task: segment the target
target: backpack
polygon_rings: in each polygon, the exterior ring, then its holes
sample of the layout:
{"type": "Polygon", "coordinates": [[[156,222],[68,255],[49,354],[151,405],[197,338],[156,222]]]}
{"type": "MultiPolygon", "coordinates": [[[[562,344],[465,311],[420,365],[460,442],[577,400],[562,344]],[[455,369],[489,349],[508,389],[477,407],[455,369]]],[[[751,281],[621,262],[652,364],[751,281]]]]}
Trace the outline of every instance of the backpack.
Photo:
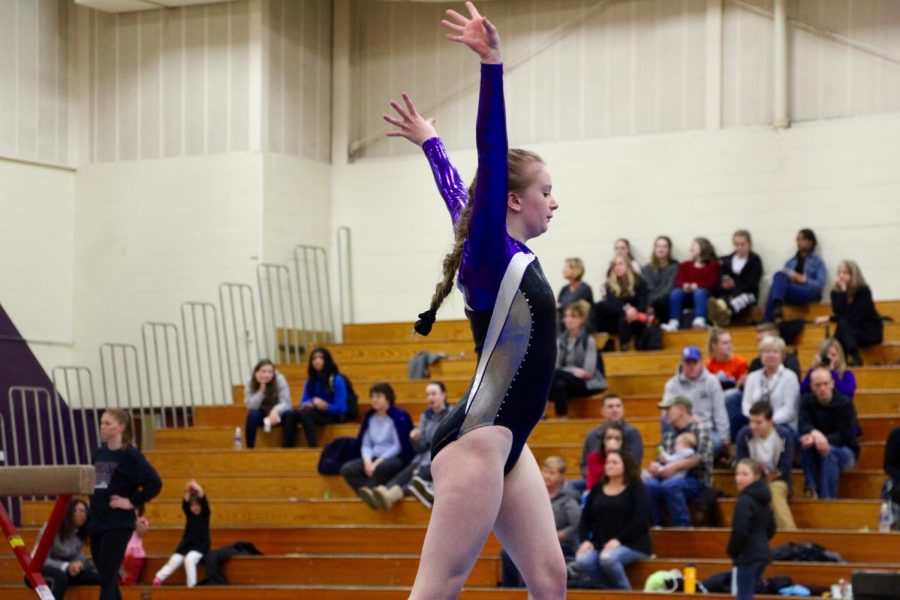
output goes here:
{"type": "MultiPolygon", "coordinates": [[[[339,374],[344,378],[347,393],[346,404],[347,409],[342,417],[341,422],[356,421],[359,417],[359,408],[358,397],[349,378],[343,374],[339,374]]],[[[329,382],[329,386],[333,391],[334,387],[334,379],[335,375],[331,375],[329,382]]]]}
{"type": "Polygon", "coordinates": [[[321,453],[317,468],[318,473],[322,475],[338,475],[342,466],[347,462],[360,457],[360,450],[356,437],[344,436],[336,438],[324,446],[321,453]]]}
{"type": "Polygon", "coordinates": [[[661,350],[663,345],[662,342],[662,331],[659,323],[655,322],[646,326],[636,341],[636,349],[640,351],[653,350],[661,350]]]}

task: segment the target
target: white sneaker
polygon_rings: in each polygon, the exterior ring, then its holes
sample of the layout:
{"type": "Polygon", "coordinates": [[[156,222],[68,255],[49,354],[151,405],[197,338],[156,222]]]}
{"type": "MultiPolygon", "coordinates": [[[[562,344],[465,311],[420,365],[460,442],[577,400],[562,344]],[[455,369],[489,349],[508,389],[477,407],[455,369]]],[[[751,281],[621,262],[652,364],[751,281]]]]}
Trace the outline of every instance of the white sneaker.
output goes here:
{"type": "Polygon", "coordinates": [[[663,331],[668,332],[673,332],[677,331],[679,327],[679,323],[677,319],[671,319],[666,323],[661,325],[660,327],[663,331]]]}
{"type": "Polygon", "coordinates": [[[707,329],[707,324],[706,319],[701,317],[695,317],[692,322],[692,328],[697,329],[707,329]]]}

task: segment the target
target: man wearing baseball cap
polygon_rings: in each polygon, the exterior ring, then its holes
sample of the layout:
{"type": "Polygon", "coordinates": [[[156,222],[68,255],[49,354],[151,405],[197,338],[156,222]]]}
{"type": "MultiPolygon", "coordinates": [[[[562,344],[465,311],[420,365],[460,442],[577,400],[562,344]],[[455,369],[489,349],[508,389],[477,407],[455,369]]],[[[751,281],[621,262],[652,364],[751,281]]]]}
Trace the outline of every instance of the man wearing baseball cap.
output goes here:
{"type": "Polygon", "coordinates": [[[692,525],[688,507],[688,503],[705,489],[712,482],[713,451],[709,425],[704,422],[699,422],[693,417],[691,400],[685,396],[678,395],[665,398],[658,406],[664,410],[670,426],[663,436],[662,449],[668,454],[675,453],[675,440],[681,433],[691,432],[697,441],[696,453],[692,456],[663,464],[656,461],[651,462],[648,469],[653,478],[645,483],[651,502],[651,517],[654,525],[662,526],[661,505],[664,501],[672,526],[688,527],[692,525]],[[671,477],[687,468],[687,477],[671,477]]]}
{"type": "Polygon", "coordinates": [[[711,433],[714,454],[719,454],[730,442],[730,429],[723,391],[717,377],[711,374],[703,364],[701,350],[696,346],[690,345],[683,348],[678,372],[667,381],[663,397],[663,404],[677,396],[682,396],[690,400],[694,416],[709,426],[711,433]]]}

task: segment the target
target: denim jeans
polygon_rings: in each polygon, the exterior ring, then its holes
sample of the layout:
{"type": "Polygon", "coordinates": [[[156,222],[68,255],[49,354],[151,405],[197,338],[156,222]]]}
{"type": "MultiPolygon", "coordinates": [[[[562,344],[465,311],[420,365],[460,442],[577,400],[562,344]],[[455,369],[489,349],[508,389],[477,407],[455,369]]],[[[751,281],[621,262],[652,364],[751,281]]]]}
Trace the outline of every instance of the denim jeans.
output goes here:
{"type": "Polygon", "coordinates": [[[736,596],[736,600],[752,600],[765,565],[761,564],[745,565],[735,566],[732,571],[732,594],[736,596]]]}
{"type": "Polygon", "coordinates": [[[264,419],[268,414],[259,409],[248,409],[247,416],[245,422],[245,443],[247,448],[254,448],[257,431],[257,429],[263,425],[264,419]]]}
{"type": "Polygon", "coordinates": [[[801,462],[803,466],[805,487],[816,491],[819,497],[824,499],[837,498],[838,492],[839,472],[854,467],[855,461],[855,456],[849,448],[831,445],[827,454],[823,457],[814,446],[809,448],[800,448],[801,462]]]}
{"type": "Polygon", "coordinates": [[[732,440],[736,440],[739,431],[749,423],[748,418],[743,415],[742,410],[742,392],[738,389],[733,389],[725,392],[725,405],[729,420],[731,437],[732,440]]]}
{"type": "Polygon", "coordinates": [[[705,485],[696,478],[690,476],[682,478],[663,480],[664,481],[654,480],[644,483],[650,496],[651,506],[651,516],[653,525],[659,526],[663,525],[661,513],[661,502],[665,501],[672,526],[691,527],[692,523],[688,507],[688,503],[705,489],[705,485]]]}
{"type": "Polygon", "coordinates": [[[625,567],[638,560],[645,559],[649,556],[623,545],[621,545],[612,551],[607,558],[600,559],[600,549],[595,549],[576,556],[576,563],[581,571],[589,575],[593,581],[611,589],[632,590],[631,585],[625,571],[625,567]]]}
{"type": "Polygon", "coordinates": [[[695,318],[705,318],[707,313],[707,303],[709,296],[709,290],[702,288],[698,288],[692,292],[686,292],[679,288],[673,288],[670,294],[669,309],[669,320],[679,320],[686,300],[688,304],[693,304],[695,318]]]}
{"type": "Polygon", "coordinates": [[[819,300],[822,296],[821,291],[806,284],[796,284],[791,282],[787,275],[783,272],[779,272],[774,275],[772,283],[766,303],[764,318],[767,321],[772,321],[776,302],[786,303],[798,305],[806,305],[819,300]]]}

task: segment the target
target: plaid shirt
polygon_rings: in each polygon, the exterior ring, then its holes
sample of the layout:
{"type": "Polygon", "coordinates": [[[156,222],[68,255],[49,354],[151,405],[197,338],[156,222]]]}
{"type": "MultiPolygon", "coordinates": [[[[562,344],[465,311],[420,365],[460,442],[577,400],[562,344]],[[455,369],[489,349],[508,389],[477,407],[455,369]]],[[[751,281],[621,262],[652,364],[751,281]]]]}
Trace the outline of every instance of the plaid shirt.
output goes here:
{"type": "Polygon", "coordinates": [[[690,431],[697,439],[696,456],[699,460],[699,465],[689,470],[688,475],[701,481],[707,486],[712,485],[713,453],[713,446],[710,434],[710,426],[706,423],[698,423],[692,419],[686,428],[679,430],[673,428],[663,435],[662,446],[664,451],[670,454],[675,452],[675,438],[682,433],[690,431]]]}

